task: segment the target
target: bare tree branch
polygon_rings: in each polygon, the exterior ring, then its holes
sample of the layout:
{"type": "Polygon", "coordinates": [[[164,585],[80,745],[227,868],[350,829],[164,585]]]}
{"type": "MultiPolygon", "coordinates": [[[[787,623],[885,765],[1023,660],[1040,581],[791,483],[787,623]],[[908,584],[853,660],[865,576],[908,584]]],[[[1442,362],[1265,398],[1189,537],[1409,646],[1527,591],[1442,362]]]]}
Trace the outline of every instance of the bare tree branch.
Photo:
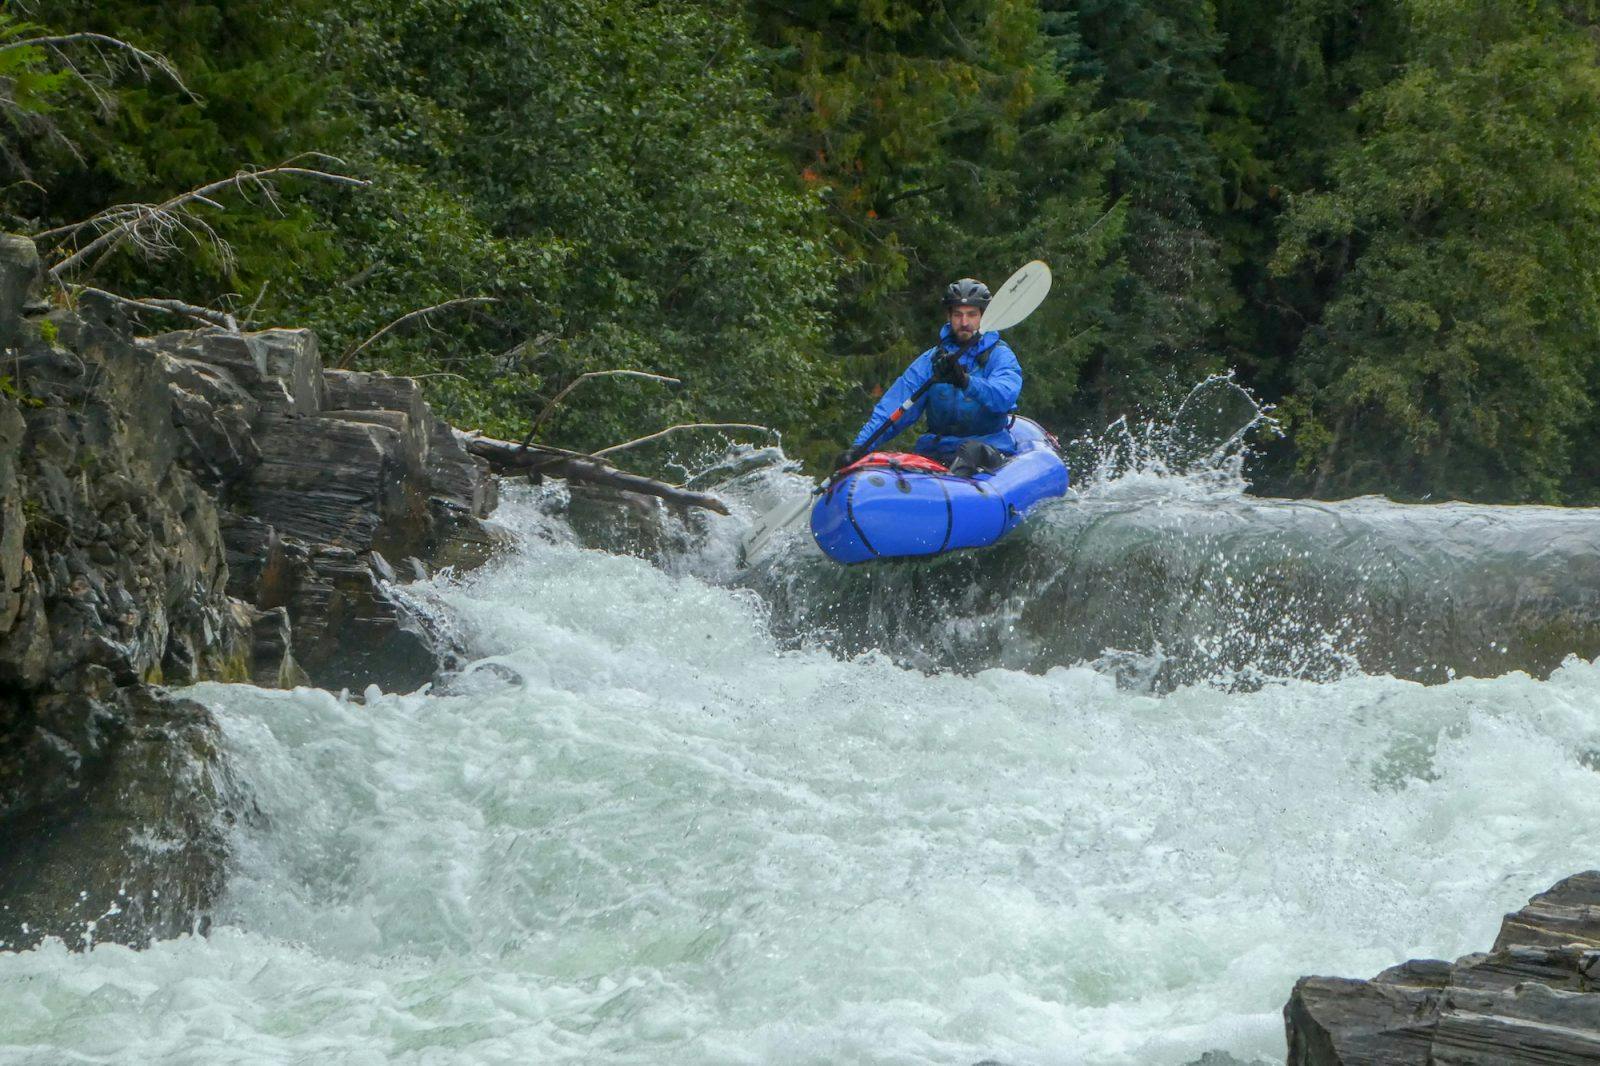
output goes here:
{"type": "Polygon", "coordinates": [[[604,460],[542,446],[530,447],[457,430],[457,436],[470,453],[488,459],[496,471],[523,471],[605,486],[622,491],[654,496],[680,506],[705,508],[725,515],[729,513],[726,504],[714,496],[689,490],[639,475],[617,470],[604,460]]]}
{"type": "Polygon", "coordinates": [[[122,39],[93,32],[77,32],[66,34],[26,38],[0,44],[0,52],[29,47],[49,49],[62,58],[78,77],[93,87],[92,82],[74,67],[61,51],[62,46],[88,42],[96,48],[109,48],[127,53],[141,73],[148,77],[148,69],[153,68],[171,79],[185,95],[198,102],[202,99],[188,87],[174,65],[163,56],[148,52],[122,39]]]}
{"type": "Polygon", "coordinates": [[[419,380],[438,377],[443,378],[451,378],[471,384],[471,380],[465,376],[457,373],[451,372],[438,371],[434,372],[410,374],[405,375],[414,380],[419,380]]]}
{"type": "Polygon", "coordinates": [[[464,306],[498,303],[498,298],[479,296],[452,299],[427,307],[411,311],[393,320],[359,343],[346,350],[335,365],[340,369],[346,368],[357,354],[390,332],[414,320],[423,319],[431,312],[464,306]]]}
{"type": "Polygon", "coordinates": [[[262,285],[257,296],[246,312],[244,318],[244,325],[247,329],[254,319],[254,317],[270,285],[270,278],[263,281],[262,285]]]}
{"type": "Polygon", "coordinates": [[[596,450],[590,454],[597,458],[609,455],[641,445],[661,438],[678,431],[692,429],[711,429],[720,430],[741,429],[776,434],[776,430],[761,425],[740,423],[685,423],[671,426],[652,434],[622,443],[596,450]]]}
{"type": "Polygon", "coordinates": [[[528,447],[540,426],[565,397],[584,381],[599,377],[616,376],[632,377],[660,382],[673,386],[682,385],[681,379],[641,371],[625,369],[610,369],[583,373],[567,384],[537,415],[522,443],[522,447],[528,447]]]}
{"type": "Polygon", "coordinates": [[[159,204],[125,204],[113,206],[84,221],[36,236],[68,237],[88,228],[100,230],[100,235],[48,269],[49,276],[57,278],[98,253],[108,254],[125,241],[132,240],[148,253],[160,255],[175,248],[173,233],[182,233],[197,241],[209,240],[225,251],[227,246],[208,224],[189,210],[194,203],[221,208],[211,196],[218,192],[232,188],[248,198],[252,191],[260,192],[267,202],[276,207],[277,199],[268,179],[290,176],[305,177],[341,185],[360,188],[371,184],[365,180],[310,167],[295,165],[300,159],[337,160],[318,153],[307,153],[266,169],[245,168],[229,177],[192,189],[159,204]]]}
{"type": "Polygon", "coordinates": [[[71,291],[78,293],[95,295],[125,306],[145,310],[154,310],[186,316],[210,325],[218,326],[237,333],[238,329],[233,315],[171,299],[155,298],[130,298],[89,286],[73,285],[71,291]]]}

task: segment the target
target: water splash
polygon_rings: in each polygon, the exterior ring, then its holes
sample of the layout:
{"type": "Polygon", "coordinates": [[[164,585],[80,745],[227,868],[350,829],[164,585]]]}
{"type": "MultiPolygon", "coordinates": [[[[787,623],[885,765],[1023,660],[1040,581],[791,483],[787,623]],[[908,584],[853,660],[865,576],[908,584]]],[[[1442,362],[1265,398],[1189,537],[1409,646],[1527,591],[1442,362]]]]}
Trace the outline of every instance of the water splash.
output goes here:
{"type": "Polygon", "coordinates": [[[1268,407],[1263,405],[1228,372],[1206,378],[1191,389],[1167,416],[1149,416],[1136,422],[1122,415],[1100,434],[1074,440],[1066,447],[1080,497],[1103,499],[1177,495],[1205,497],[1242,495],[1249,486],[1244,471],[1252,436],[1278,430],[1268,407]]]}
{"type": "MultiPolygon", "coordinates": [[[[1600,655],[1600,524],[1591,510],[1398,504],[1373,497],[1328,504],[1250,496],[1243,472],[1251,441],[1275,429],[1270,413],[1229,375],[1217,375],[1193,387],[1166,418],[1119,422],[1070,448],[1078,483],[1067,499],[1042,506],[1018,531],[991,549],[843,568],[824,559],[802,529],[744,570],[735,563],[740,519],[710,524],[657,561],[675,571],[758,592],[774,631],[797,648],[818,644],[846,656],[878,650],[916,669],[974,671],[996,666],[1042,672],[1058,666],[1093,664],[1135,688],[1159,691],[1202,681],[1225,687],[1252,687],[1280,679],[1329,680],[1358,673],[1388,673],[1429,682],[1523,670],[1543,676],[1570,654],[1600,655]]],[[[804,495],[811,483],[769,449],[716,488],[745,516],[804,495]]]]}
{"type": "Polygon", "coordinates": [[[1180,1066],[1215,1048],[1253,1064],[1283,1059],[1281,1004],[1300,973],[1369,974],[1409,955],[1451,956],[1487,943],[1501,914],[1600,848],[1600,798],[1591,764],[1600,740],[1600,665],[1571,661],[1546,682],[1519,675],[1426,687],[1386,676],[1281,682],[1249,693],[1193,684],[1159,697],[1120,689],[1105,670],[1058,666],[1036,673],[991,668],[969,676],[901,669],[880,652],[844,657],[773,638],[758,595],[579,546],[542,491],[509,492],[506,519],[529,531],[520,549],[479,574],[431,582],[427,594],[453,617],[474,664],[448,691],[350,698],[208,685],[194,692],[218,713],[231,762],[251,784],[264,817],[235,829],[236,876],[214,932],[133,952],[112,946],[72,956],[55,944],[0,959],[0,1061],[546,1063],[967,1065],[986,1058],[1038,1066],[1180,1066]]]}

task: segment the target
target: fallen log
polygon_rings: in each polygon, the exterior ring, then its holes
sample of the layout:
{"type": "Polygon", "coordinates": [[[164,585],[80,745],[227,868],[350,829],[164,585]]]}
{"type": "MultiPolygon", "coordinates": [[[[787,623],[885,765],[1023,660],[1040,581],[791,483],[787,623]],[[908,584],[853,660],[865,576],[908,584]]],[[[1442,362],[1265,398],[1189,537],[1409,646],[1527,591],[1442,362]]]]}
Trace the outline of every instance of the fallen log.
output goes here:
{"type": "Polygon", "coordinates": [[[470,453],[488,460],[496,473],[522,472],[562,478],[567,480],[606,486],[620,491],[650,495],[676,505],[706,509],[725,515],[730,513],[727,505],[713,495],[691,491],[650,478],[621,471],[602,460],[586,454],[538,445],[527,445],[456,431],[461,443],[470,453]]]}

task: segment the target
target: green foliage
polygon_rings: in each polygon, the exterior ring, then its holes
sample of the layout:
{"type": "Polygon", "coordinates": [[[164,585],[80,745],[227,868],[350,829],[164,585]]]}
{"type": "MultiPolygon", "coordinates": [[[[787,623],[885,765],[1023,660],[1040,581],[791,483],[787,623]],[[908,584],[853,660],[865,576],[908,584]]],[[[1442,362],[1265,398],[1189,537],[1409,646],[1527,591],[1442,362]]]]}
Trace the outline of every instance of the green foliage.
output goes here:
{"type": "Polygon", "coordinates": [[[831,374],[818,366],[818,309],[832,276],[833,261],[823,242],[816,200],[779,165],[755,55],[726,4],[644,5],[612,0],[556,5],[507,0],[368,0],[351,8],[342,23],[342,49],[364,91],[354,103],[366,134],[362,152],[381,163],[385,189],[372,201],[337,213],[351,256],[377,268],[351,298],[325,298],[324,322],[344,317],[366,329],[406,309],[474,289],[499,297],[492,329],[469,325],[425,356],[378,353],[385,365],[410,369],[427,365],[468,379],[440,378],[435,392],[455,413],[482,417],[490,430],[517,432],[558,386],[589,370],[628,366],[683,377],[681,394],[626,380],[595,381],[549,424],[555,440],[586,448],[626,438],[670,419],[765,420],[803,425],[831,374]]]}
{"type": "Polygon", "coordinates": [[[1223,208],[1223,149],[1235,170],[1249,167],[1251,131],[1236,122],[1212,136],[1216,114],[1231,119],[1218,55],[1221,45],[1212,3],[1189,0],[1092,0],[1082,3],[1052,5],[1072,14],[1075,42],[1069,54],[1080,71],[1096,80],[1096,105],[1104,110],[1116,133],[1116,151],[1107,194],[1123,206],[1124,222],[1115,250],[1120,276],[1101,313],[1102,335],[1086,385],[1094,392],[1102,421],[1160,390],[1167,379],[1192,381],[1218,366],[1211,336],[1231,302],[1215,220],[1223,208]]]}
{"type": "Polygon", "coordinates": [[[0,397],[5,397],[22,406],[32,408],[39,408],[44,406],[44,401],[22,390],[10,375],[0,375],[0,397]]]}
{"type": "Polygon", "coordinates": [[[1027,258],[1048,259],[1058,278],[1052,298],[1010,339],[1025,365],[1024,408],[1066,433],[1089,432],[1226,364],[1279,410],[1288,433],[1259,467],[1270,490],[1556,500],[1600,500],[1600,424],[1592,338],[1600,321],[1600,283],[1585,254],[1600,238],[1600,103],[1593,4],[1530,0],[951,0],[931,6],[904,0],[690,0],[675,4],[598,0],[65,0],[17,8],[0,3],[0,207],[25,231],[71,224],[115,203],[148,202],[307,150],[331,151],[373,184],[364,192],[286,181],[280,205],[230,192],[198,215],[234,252],[188,238],[163,262],[126,250],[86,269],[96,285],[254,311],[254,322],[314,325],[332,362],[408,311],[473,295],[496,302],[436,312],[360,351],[358,366],[423,375],[431,396],[457,422],[516,437],[562,388],[586,371],[630,367],[684,378],[683,390],[618,377],[586,381],[540,429],[548,442],[589,449],[682,421],[760,421],[782,427],[790,454],[828,455],[863,419],[872,395],[934,338],[943,284],[963,274],[998,282],[1027,258]],[[174,61],[184,83],[111,50],[68,68],[64,52],[19,42],[74,30],[109,34],[174,61]]]}
{"type": "Polygon", "coordinates": [[[1275,272],[1325,279],[1320,321],[1300,342],[1294,369],[1308,459],[1320,491],[1430,493],[1489,500],[1558,499],[1571,462],[1573,433],[1591,413],[1595,333],[1600,324],[1600,275],[1584,237],[1600,227],[1600,75],[1594,41],[1553,5],[1484,2],[1470,10],[1420,1],[1408,6],[1411,62],[1391,81],[1366,93],[1356,107],[1360,135],[1333,157],[1330,188],[1297,197],[1285,221],[1275,272]]]}
{"type": "Polygon", "coordinates": [[[49,68],[44,48],[30,42],[41,36],[41,27],[0,10],[0,114],[15,133],[36,134],[40,128],[33,120],[54,110],[56,100],[65,89],[70,76],[67,71],[49,68]]]}
{"type": "MultiPolygon", "coordinates": [[[[886,385],[916,353],[931,344],[942,320],[937,299],[950,279],[971,274],[996,284],[1027,259],[1045,257],[1056,269],[1059,296],[1012,339],[1028,371],[1026,397],[1031,409],[1051,418],[1069,410],[1080,368],[1100,342],[1105,308],[1121,271],[1112,252],[1125,224],[1125,212],[1107,200],[1106,183],[1114,149],[1107,122],[1094,110],[1093,87],[1075,72],[1065,41],[1069,31],[1048,20],[1034,2],[965,0],[933,7],[909,2],[847,3],[815,0],[804,3],[750,6],[750,23],[770,58],[793,168],[826,203],[830,240],[847,267],[835,291],[831,349],[860,357],[854,372],[861,387],[886,385]]],[[[871,400],[865,387],[838,397],[824,435],[835,441],[857,429],[871,400]]]]}

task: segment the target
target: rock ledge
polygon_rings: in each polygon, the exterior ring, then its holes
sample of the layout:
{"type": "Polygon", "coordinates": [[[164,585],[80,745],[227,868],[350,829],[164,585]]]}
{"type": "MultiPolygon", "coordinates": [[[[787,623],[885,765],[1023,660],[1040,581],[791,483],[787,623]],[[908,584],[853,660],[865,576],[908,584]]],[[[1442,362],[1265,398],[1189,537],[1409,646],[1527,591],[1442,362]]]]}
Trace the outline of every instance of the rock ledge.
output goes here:
{"type": "Polygon", "coordinates": [[[1600,1063],[1600,871],[1589,871],[1566,878],[1505,919],[1490,952],[1467,955],[1453,962],[1414,959],[1386,970],[1369,981],[1322,977],[1301,978],[1284,1010],[1290,1066],[1572,1066],[1600,1063]]]}

